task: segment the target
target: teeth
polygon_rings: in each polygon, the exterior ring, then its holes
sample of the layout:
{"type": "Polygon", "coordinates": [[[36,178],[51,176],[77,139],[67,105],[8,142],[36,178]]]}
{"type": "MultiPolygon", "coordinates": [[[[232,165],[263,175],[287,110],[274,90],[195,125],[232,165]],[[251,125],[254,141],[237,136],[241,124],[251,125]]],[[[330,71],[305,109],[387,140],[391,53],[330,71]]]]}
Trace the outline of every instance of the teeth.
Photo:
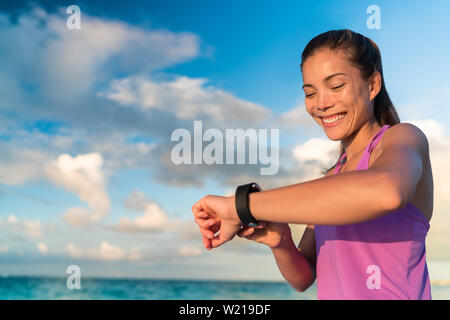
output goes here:
{"type": "Polygon", "coordinates": [[[342,114],[338,116],[334,116],[331,118],[323,118],[323,120],[325,123],[330,124],[345,117],[345,114],[342,114]]]}

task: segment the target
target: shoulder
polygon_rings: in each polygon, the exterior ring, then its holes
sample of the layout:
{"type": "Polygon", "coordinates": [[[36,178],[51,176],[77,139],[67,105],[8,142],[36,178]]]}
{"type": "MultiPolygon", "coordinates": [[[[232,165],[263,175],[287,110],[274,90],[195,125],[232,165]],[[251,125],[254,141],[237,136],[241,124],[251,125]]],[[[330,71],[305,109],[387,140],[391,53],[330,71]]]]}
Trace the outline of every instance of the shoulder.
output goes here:
{"type": "Polygon", "coordinates": [[[391,127],[385,132],[383,137],[380,142],[383,148],[394,147],[408,147],[418,149],[423,152],[428,152],[428,141],[425,135],[421,129],[414,125],[410,123],[399,123],[391,127]]]}

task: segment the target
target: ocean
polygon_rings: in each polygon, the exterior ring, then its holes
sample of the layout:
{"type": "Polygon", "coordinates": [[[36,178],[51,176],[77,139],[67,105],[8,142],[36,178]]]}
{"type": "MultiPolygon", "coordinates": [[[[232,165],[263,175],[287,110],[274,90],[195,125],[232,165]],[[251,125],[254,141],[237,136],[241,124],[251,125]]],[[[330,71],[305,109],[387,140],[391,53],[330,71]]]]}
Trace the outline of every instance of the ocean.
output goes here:
{"type": "MultiPolygon", "coordinates": [[[[68,289],[66,285],[66,278],[30,277],[0,277],[0,300],[65,300],[69,299],[100,300],[213,300],[221,299],[230,300],[262,300],[266,299],[273,300],[317,300],[315,284],[303,293],[297,292],[286,283],[274,282],[254,282],[220,281],[174,280],[121,279],[82,278],[80,289],[68,289]]],[[[432,286],[432,299],[450,299],[450,285],[443,286],[432,286]]]]}

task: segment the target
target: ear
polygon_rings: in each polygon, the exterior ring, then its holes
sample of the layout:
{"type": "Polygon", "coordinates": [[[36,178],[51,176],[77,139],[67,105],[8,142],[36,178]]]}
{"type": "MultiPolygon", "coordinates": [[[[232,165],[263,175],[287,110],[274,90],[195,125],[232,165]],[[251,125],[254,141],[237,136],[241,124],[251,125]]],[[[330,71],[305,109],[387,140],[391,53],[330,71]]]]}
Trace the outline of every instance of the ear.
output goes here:
{"type": "Polygon", "coordinates": [[[369,91],[370,101],[372,102],[375,98],[381,89],[381,75],[378,71],[374,71],[374,72],[370,78],[369,81],[369,91]]]}

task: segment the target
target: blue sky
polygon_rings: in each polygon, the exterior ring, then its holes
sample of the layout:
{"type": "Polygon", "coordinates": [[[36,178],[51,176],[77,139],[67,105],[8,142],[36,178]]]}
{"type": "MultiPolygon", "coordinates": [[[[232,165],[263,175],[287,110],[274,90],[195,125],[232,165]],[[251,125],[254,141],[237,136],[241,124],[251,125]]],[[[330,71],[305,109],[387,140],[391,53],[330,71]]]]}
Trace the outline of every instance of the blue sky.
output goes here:
{"type": "MultiPolygon", "coordinates": [[[[0,161],[0,230],[0,274],[64,274],[68,262],[82,265],[86,274],[136,277],[245,278],[256,260],[262,266],[255,276],[262,279],[281,279],[269,251],[244,240],[219,249],[214,253],[204,251],[192,220],[191,205],[207,194],[229,195],[238,184],[254,178],[268,189],[310,179],[327,157],[307,162],[295,152],[313,138],[323,139],[323,155],[336,146],[327,143],[325,134],[305,114],[299,65],[301,52],[310,39],[326,30],[348,28],[374,40],[381,49],[386,86],[402,121],[411,121],[423,129],[430,141],[436,196],[435,215],[427,248],[430,261],[448,261],[450,204],[447,200],[445,163],[450,139],[445,125],[450,116],[447,106],[450,96],[449,63],[450,45],[443,32],[450,29],[448,1],[421,2],[395,1],[282,1],[194,1],[80,1],[82,30],[65,29],[65,2],[57,1],[3,1],[0,6],[0,129],[0,147],[4,156],[0,161]],[[242,126],[280,129],[280,172],[272,177],[260,177],[256,166],[174,166],[168,161],[167,152],[171,148],[170,133],[176,128],[193,129],[193,120],[202,120],[210,128],[238,128],[242,126]],[[377,4],[381,11],[381,30],[369,30],[366,25],[368,5],[377,4]],[[84,226],[77,218],[85,215],[95,220],[84,226]],[[240,261],[248,271],[244,273],[229,261],[240,261]],[[257,110],[258,116],[248,118],[248,110],[257,110]],[[191,117],[186,116],[186,110],[194,110],[191,117]]],[[[303,226],[292,226],[297,242],[303,226]]],[[[448,277],[441,271],[434,271],[437,278],[448,277]]],[[[439,263],[439,270],[445,270],[445,264],[439,263]]]]}

